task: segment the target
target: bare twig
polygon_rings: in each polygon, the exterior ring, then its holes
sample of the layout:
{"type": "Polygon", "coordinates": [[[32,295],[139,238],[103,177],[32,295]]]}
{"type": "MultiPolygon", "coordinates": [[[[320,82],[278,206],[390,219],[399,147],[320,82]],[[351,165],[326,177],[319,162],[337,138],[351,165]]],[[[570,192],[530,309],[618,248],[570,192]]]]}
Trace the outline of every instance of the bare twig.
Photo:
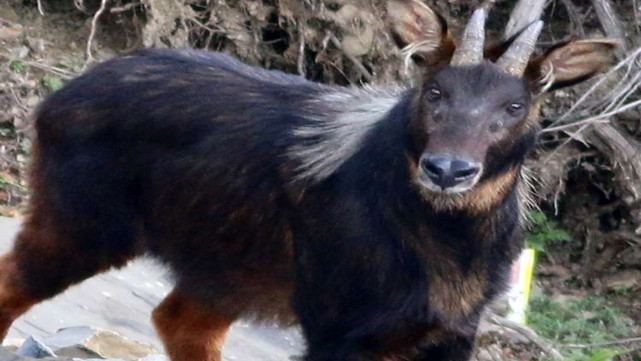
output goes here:
{"type": "Polygon", "coordinates": [[[587,122],[591,120],[595,120],[599,119],[608,118],[628,110],[634,108],[641,106],[641,100],[636,100],[638,101],[635,101],[625,105],[626,106],[621,106],[609,112],[602,114],[596,116],[591,118],[586,119],[582,122],[587,122]]]}
{"type": "Polygon", "coordinates": [[[306,77],[305,60],[305,43],[304,30],[302,25],[300,25],[299,28],[299,35],[300,39],[299,50],[297,65],[297,69],[299,74],[304,77],[306,77]]]}
{"type": "Polygon", "coordinates": [[[619,39],[623,45],[620,54],[621,56],[626,50],[626,45],[624,33],[620,26],[621,23],[609,0],[591,0],[602,26],[608,37],[612,38],[619,39]]]}
{"type": "Polygon", "coordinates": [[[119,7],[114,7],[110,9],[110,13],[120,13],[125,12],[129,10],[138,6],[140,6],[143,4],[140,2],[132,2],[119,7]]]}
{"type": "Polygon", "coordinates": [[[74,4],[77,9],[82,12],[85,13],[87,12],[85,7],[84,4],[84,0],[74,0],[74,4]]]}
{"type": "MultiPolygon", "coordinates": [[[[21,63],[25,65],[52,73],[57,75],[65,79],[70,79],[76,76],[77,74],[64,69],[48,65],[30,61],[20,60],[21,63]]],[[[8,54],[0,53],[0,57],[9,60],[14,60],[14,58],[8,54]]]]}
{"type": "Polygon", "coordinates": [[[371,82],[373,78],[365,66],[361,63],[359,59],[352,55],[344,51],[342,45],[340,41],[333,33],[330,37],[330,40],[334,46],[341,50],[346,57],[354,64],[357,69],[365,79],[369,82],[371,82]]]}
{"type": "Polygon", "coordinates": [[[539,347],[543,351],[554,360],[564,360],[564,359],[560,352],[554,348],[553,344],[538,335],[535,331],[528,327],[500,316],[492,312],[488,312],[486,315],[489,321],[498,326],[510,329],[517,332],[539,347]]]}
{"type": "Polygon", "coordinates": [[[621,240],[625,240],[628,244],[633,245],[637,245],[641,246],[641,237],[638,236],[630,232],[622,231],[611,231],[609,235],[612,239],[621,240]]]}
{"type": "Polygon", "coordinates": [[[635,25],[637,29],[637,31],[641,31],[641,25],[639,11],[639,7],[637,1],[638,0],[633,0],[633,4],[634,14],[635,25]]]}
{"type": "Polygon", "coordinates": [[[204,24],[192,17],[187,17],[189,18],[184,18],[183,20],[190,22],[190,23],[199,27],[212,33],[229,34],[233,34],[218,25],[212,24],[204,24]],[[211,27],[207,25],[215,26],[211,27]]]}
{"type": "Polygon", "coordinates": [[[641,208],[637,204],[641,198],[641,143],[610,125],[598,125],[593,127],[592,131],[588,134],[590,142],[594,146],[609,157],[616,170],[616,178],[619,185],[622,196],[622,200],[628,205],[630,217],[630,222],[635,228],[635,234],[641,235],[641,208]]]}
{"type": "Polygon", "coordinates": [[[603,117],[594,117],[564,125],[553,127],[546,128],[541,131],[541,133],[546,133],[566,130],[574,127],[581,126],[589,124],[603,123],[607,123],[611,122],[607,119],[603,119],[603,117]]]}
{"type": "Polygon", "coordinates": [[[579,14],[577,7],[573,4],[571,0],[561,0],[561,2],[565,8],[569,16],[573,28],[581,37],[585,36],[585,31],[582,25],[582,21],[579,14]]]}
{"type": "Polygon", "coordinates": [[[86,48],[86,57],[87,57],[86,61],[85,66],[96,60],[93,56],[92,51],[93,42],[95,37],[97,25],[99,18],[105,10],[108,0],[101,0],[101,5],[94,15],[91,22],[91,29],[86,48]]]}
{"type": "Polygon", "coordinates": [[[576,101],[571,108],[555,121],[552,125],[559,123],[566,119],[571,114],[575,112],[580,106],[584,104],[587,99],[598,90],[600,86],[604,84],[610,77],[618,73],[621,68],[627,67],[626,76],[631,73],[633,69],[637,66],[637,63],[641,57],[641,47],[633,52],[626,58],[620,62],[605,74],[584,93],[579,100],[576,101]]]}
{"type": "Polygon", "coordinates": [[[641,343],[641,337],[634,338],[630,338],[617,340],[606,342],[597,343],[589,344],[564,344],[560,346],[566,348],[584,349],[600,347],[604,347],[620,345],[626,345],[630,344],[641,343]]]}
{"type": "Polygon", "coordinates": [[[42,4],[41,0],[37,0],[37,8],[40,14],[43,16],[45,15],[42,4]]]}
{"type": "MultiPolygon", "coordinates": [[[[622,147],[617,151],[618,155],[622,149],[627,151],[628,147],[623,146],[626,142],[621,140],[617,130],[610,125],[605,124],[610,117],[639,106],[639,100],[625,105],[641,85],[639,72],[641,68],[641,48],[638,48],[614,67],[594,84],[580,98],[572,107],[549,126],[543,132],[548,133],[559,131],[566,131],[576,125],[580,129],[568,135],[571,136],[553,151],[548,158],[571,141],[577,139],[590,125],[594,125],[595,134],[604,134],[596,139],[591,139],[590,144],[598,140],[598,146],[605,147],[614,142],[618,143],[617,147],[622,147]],[[574,113],[585,114],[597,113],[595,116],[573,121],[565,125],[559,125],[567,122],[568,118],[574,113]],[[606,84],[616,84],[607,88],[606,94],[599,97],[598,101],[591,104],[586,103],[588,99],[593,98],[597,91],[606,88],[606,84]],[[599,139],[605,137],[615,137],[609,140],[599,139]]],[[[639,167],[630,163],[633,168],[639,167]]],[[[638,192],[634,191],[635,197],[638,192]]],[[[628,158],[633,162],[633,158],[628,158]]]]}

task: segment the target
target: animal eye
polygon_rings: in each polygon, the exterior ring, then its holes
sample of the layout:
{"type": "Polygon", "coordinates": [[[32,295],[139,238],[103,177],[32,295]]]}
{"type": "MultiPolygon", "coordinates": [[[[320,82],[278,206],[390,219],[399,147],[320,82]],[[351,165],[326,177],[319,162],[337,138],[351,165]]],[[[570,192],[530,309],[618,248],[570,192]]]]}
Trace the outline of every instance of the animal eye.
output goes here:
{"type": "Polygon", "coordinates": [[[522,103],[514,102],[516,103],[511,103],[506,109],[507,113],[514,116],[520,115],[523,110],[525,109],[525,105],[522,103]]]}
{"type": "Polygon", "coordinates": [[[430,101],[432,102],[440,100],[442,98],[442,94],[441,90],[436,87],[432,87],[427,90],[426,98],[427,96],[428,101],[430,101]]]}

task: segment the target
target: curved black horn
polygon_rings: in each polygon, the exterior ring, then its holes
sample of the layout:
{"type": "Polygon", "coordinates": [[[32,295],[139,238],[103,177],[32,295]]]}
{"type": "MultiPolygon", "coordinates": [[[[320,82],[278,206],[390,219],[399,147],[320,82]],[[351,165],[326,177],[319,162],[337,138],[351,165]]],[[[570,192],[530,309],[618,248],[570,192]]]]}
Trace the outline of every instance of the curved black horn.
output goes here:
{"type": "Polygon", "coordinates": [[[454,53],[450,64],[454,66],[469,65],[477,64],[481,62],[483,58],[484,43],[485,35],[485,25],[487,14],[484,9],[478,9],[473,14],[466,28],[460,45],[454,53]]]}

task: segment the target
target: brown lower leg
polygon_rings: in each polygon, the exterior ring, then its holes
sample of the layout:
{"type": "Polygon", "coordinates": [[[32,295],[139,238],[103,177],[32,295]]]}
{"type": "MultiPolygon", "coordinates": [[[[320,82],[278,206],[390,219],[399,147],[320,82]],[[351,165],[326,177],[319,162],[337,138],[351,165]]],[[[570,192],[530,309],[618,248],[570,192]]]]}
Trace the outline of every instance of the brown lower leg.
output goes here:
{"type": "Polygon", "coordinates": [[[153,312],[153,318],[156,329],[165,346],[166,351],[172,361],[222,361],[222,347],[227,332],[234,319],[231,317],[222,315],[196,300],[177,291],[173,291],[153,312]]]}
{"type": "Polygon", "coordinates": [[[98,252],[81,252],[76,245],[81,243],[72,237],[72,233],[67,233],[50,220],[46,218],[48,214],[40,214],[46,221],[30,219],[26,222],[22,230],[16,238],[13,250],[0,258],[0,340],[5,336],[12,322],[36,303],[55,296],[63,291],[68,287],[107,269],[114,265],[122,265],[133,256],[126,252],[111,259],[103,256],[98,252]]]}
{"type": "Polygon", "coordinates": [[[18,275],[14,252],[10,252],[0,258],[0,342],[4,339],[13,321],[28,310],[32,306],[39,301],[35,298],[28,296],[24,289],[21,287],[18,275]]]}

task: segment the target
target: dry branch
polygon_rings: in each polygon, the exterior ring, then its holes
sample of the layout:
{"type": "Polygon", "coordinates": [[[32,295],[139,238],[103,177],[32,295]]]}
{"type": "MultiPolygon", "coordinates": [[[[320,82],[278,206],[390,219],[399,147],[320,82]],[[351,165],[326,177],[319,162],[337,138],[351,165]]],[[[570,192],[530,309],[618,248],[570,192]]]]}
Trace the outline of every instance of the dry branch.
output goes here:
{"type": "Polygon", "coordinates": [[[306,77],[305,53],[305,42],[304,31],[302,26],[299,26],[299,36],[300,40],[299,47],[298,52],[299,50],[297,65],[297,69],[300,76],[306,77]]]}
{"type": "Polygon", "coordinates": [[[616,346],[633,344],[637,343],[641,343],[641,337],[634,338],[629,338],[605,342],[589,344],[565,344],[561,347],[567,348],[586,349],[590,348],[603,347],[616,346]]]}
{"type": "Polygon", "coordinates": [[[120,13],[125,12],[132,9],[133,8],[144,5],[140,2],[132,2],[119,7],[114,7],[110,9],[110,13],[120,13]]]}
{"type": "Polygon", "coordinates": [[[608,37],[620,40],[622,44],[621,54],[625,53],[626,47],[624,33],[620,26],[621,22],[609,0],[592,0],[592,3],[595,9],[600,22],[608,37]]]}
{"type": "MultiPolygon", "coordinates": [[[[61,68],[35,62],[30,61],[20,60],[21,63],[27,66],[42,70],[56,75],[64,79],[70,79],[78,75],[74,73],[61,68]]],[[[4,58],[8,60],[14,60],[14,57],[8,54],[0,53],[0,58],[4,58]]]]}
{"type": "Polygon", "coordinates": [[[41,13],[39,14],[43,16],[45,15],[42,4],[41,0],[37,0],[37,6],[38,12],[41,13]]]}
{"type": "Polygon", "coordinates": [[[91,29],[89,37],[87,42],[86,49],[86,61],[85,66],[95,60],[92,53],[92,47],[96,32],[97,24],[98,21],[103,12],[105,11],[108,0],[101,0],[101,5],[94,15],[91,22],[91,29]]]}
{"type": "Polygon", "coordinates": [[[551,358],[554,360],[564,360],[564,357],[560,353],[553,345],[553,344],[538,335],[535,331],[528,327],[500,316],[492,312],[488,311],[486,315],[487,318],[492,324],[518,332],[520,334],[537,346],[551,358]]]}
{"type": "Polygon", "coordinates": [[[594,126],[588,136],[588,141],[609,157],[614,165],[617,175],[617,180],[623,192],[623,200],[631,209],[630,211],[636,234],[641,234],[641,207],[632,205],[638,204],[641,199],[641,144],[612,126],[600,124],[601,125],[594,126]]]}
{"type": "Polygon", "coordinates": [[[570,0],[561,0],[561,2],[565,8],[569,16],[571,22],[573,26],[573,32],[575,32],[582,37],[586,36],[585,35],[585,31],[582,24],[582,21],[579,10],[578,10],[576,5],[570,0]]]}
{"type": "Polygon", "coordinates": [[[630,134],[617,128],[615,117],[627,112],[633,111],[641,106],[641,101],[636,96],[641,88],[641,47],[633,51],[593,85],[570,109],[543,131],[544,133],[563,132],[578,128],[578,130],[568,134],[569,136],[552,154],[575,139],[579,139],[590,144],[596,148],[608,159],[614,170],[616,191],[622,198],[629,210],[629,220],[637,234],[641,234],[641,144],[630,134]]]}
{"type": "MultiPolygon", "coordinates": [[[[613,165],[617,175],[616,179],[623,195],[623,201],[630,207],[631,220],[635,228],[635,234],[641,234],[641,207],[635,206],[641,199],[641,144],[630,135],[621,131],[611,124],[595,124],[585,135],[585,140],[600,150],[610,161],[613,165]]],[[[615,69],[627,67],[626,71],[620,80],[597,107],[601,107],[601,113],[593,118],[608,119],[613,116],[624,111],[641,106],[641,100],[629,102],[630,98],[637,93],[641,85],[641,77],[639,73],[641,69],[641,48],[635,50],[633,54],[622,60],[615,69]]],[[[608,37],[619,39],[623,47],[619,55],[620,59],[624,57],[625,43],[624,33],[620,26],[620,20],[609,0],[591,0],[595,9],[600,22],[608,37]]],[[[588,109],[593,111],[596,106],[588,109]]]]}

